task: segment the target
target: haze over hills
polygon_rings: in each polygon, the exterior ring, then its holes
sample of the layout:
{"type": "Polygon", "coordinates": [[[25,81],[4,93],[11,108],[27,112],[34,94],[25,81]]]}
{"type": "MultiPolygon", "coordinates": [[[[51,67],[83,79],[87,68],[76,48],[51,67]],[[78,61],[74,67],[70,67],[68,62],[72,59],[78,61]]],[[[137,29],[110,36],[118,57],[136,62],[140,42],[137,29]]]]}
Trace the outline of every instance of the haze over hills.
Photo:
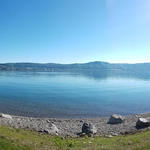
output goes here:
{"type": "Polygon", "coordinates": [[[0,71],[38,71],[53,72],[58,71],[56,72],[61,72],[65,71],[69,72],[73,72],[80,71],[78,72],[93,71],[97,71],[118,72],[132,72],[137,73],[135,72],[142,73],[150,73],[150,63],[145,63],[129,64],[125,64],[121,63],[121,64],[114,63],[110,63],[98,61],[94,61],[96,62],[83,63],[67,64],[48,63],[43,64],[41,63],[1,63],[0,66],[0,71]]]}

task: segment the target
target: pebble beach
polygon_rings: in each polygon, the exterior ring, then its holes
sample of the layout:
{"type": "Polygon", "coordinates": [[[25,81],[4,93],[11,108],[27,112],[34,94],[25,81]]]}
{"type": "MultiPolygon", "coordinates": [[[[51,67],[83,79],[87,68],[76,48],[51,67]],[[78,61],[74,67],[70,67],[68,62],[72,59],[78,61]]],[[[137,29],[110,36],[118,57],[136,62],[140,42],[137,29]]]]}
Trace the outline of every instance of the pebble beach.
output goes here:
{"type": "MultiPolygon", "coordinates": [[[[123,116],[124,117],[124,121],[122,123],[116,124],[109,124],[108,122],[110,117],[91,118],[81,119],[69,119],[49,118],[40,118],[26,117],[6,115],[0,117],[0,125],[4,125],[12,127],[17,128],[32,130],[42,133],[44,133],[52,135],[58,135],[64,137],[77,137],[81,135],[82,131],[82,127],[85,122],[88,123],[93,124],[97,130],[95,135],[98,136],[116,136],[122,134],[126,134],[135,133],[144,129],[138,129],[136,126],[136,124],[138,120],[138,118],[143,117],[150,117],[150,114],[141,114],[137,115],[123,116]]],[[[150,128],[148,127],[147,127],[148,129],[150,128]]]]}

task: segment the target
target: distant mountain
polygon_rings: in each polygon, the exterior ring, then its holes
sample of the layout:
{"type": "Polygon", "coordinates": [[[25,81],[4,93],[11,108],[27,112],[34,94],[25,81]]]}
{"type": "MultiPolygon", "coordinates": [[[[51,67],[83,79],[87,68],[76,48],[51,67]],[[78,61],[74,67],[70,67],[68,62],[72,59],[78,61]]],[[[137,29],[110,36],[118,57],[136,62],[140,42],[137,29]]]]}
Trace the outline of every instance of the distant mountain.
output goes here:
{"type": "Polygon", "coordinates": [[[0,64],[0,71],[34,71],[41,72],[39,71],[48,72],[69,72],[116,72],[114,73],[121,72],[139,73],[146,73],[150,74],[150,63],[146,63],[128,64],[113,64],[105,62],[97,61],[94,62],[84,63],[66,64],[47,63],[46,64],[34,63],[10,63],[0,64]]]}

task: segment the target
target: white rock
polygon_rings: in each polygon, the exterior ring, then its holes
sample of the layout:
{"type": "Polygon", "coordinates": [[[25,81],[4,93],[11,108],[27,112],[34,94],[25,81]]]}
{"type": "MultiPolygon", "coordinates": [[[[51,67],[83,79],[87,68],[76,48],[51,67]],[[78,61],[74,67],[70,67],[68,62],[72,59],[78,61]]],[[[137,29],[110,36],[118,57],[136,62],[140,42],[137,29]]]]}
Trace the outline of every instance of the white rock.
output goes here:
{"type": "Polygon", "coordinates": [[[56,133],[60,132],[59,131],[59,130],[56,126],[56,125],[52,123],[51,126],[51,130],[56,133]]]}
{"type": "Polygon", "coordinates": [[[122,117],[122,116],[117,114],[113,114],[109,119],[108,123],[111,124],[116,124],[123,123],[124,119],[124,117],[122,117]]]}
{"type": "Polygon", "coordinates": [[[150,122],[149,118],[138,118],[138,120],[136,124],[136,126],[142,128],[149,127],[150,126],[150,122]]]}
{"type": "Polygon", "coordinates": [[[0,116],[0,117],[10,119],[12,119],[12,116],[10,115],[1,113],[0,116]]]}
{"type": "Polygon", "coordinates": [[[43,128],[37,131],[41,132],[44,132],[48,134],[51,134],[58,135],[59,131],[59,130],[56,126],[56,125],[52,123],[53,124],[49,124],[51,125],[47,128],[43,128]]]}

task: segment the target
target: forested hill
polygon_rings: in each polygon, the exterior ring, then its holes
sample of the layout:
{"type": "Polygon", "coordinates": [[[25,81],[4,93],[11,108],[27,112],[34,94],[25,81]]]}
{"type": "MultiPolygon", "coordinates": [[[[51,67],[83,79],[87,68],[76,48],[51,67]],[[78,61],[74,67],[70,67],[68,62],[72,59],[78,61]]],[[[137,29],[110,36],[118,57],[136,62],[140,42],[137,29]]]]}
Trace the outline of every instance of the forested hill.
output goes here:
{"type": "Polygon", "coordinates": [[[96,62],[83,63],[69,64],[64,64],[48,63],[44,64],[36,63],[10,63],[0,64],[0,71],[44,71],[51,72],[58,71],[56,72],[63,71],[67,71],[71,72],[78,71],[113,71],[118,72],[116,71],[123,72],[121,71],[128,72],[150,72],[150,63],[146,63],[130,64],[113,64],[105,62],[96,61],[96,62]]]}

